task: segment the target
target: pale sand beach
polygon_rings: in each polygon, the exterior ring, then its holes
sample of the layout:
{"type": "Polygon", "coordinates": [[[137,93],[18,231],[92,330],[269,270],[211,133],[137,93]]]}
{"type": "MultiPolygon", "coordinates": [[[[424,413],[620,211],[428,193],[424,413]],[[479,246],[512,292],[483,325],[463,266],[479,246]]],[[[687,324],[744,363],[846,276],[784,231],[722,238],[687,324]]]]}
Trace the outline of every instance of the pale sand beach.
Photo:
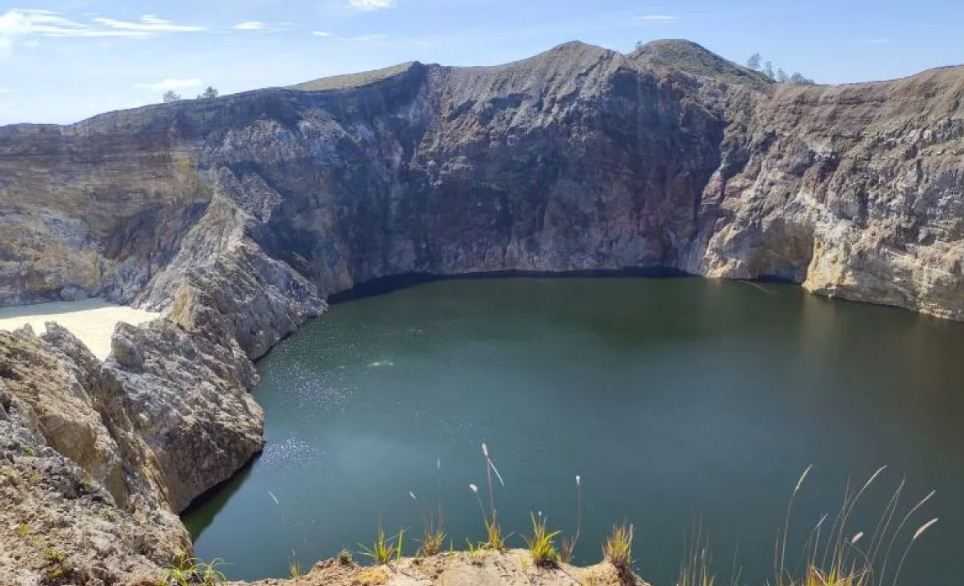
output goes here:
{"type": "Polygon", "coordinates": [[[39,336],[46,330],[45,323],[49,321],[57,322],[78,337],[99,359],[104,360],[110,352],[110,340],[117,322],[125,322],[135,326],[158,318],[162,314],[108,303],[100,299],[89,299],[74,302],[56,302],[32,305],[0,308],[0,330],[12,331],[26,324],[30,325],[39,336]]]}

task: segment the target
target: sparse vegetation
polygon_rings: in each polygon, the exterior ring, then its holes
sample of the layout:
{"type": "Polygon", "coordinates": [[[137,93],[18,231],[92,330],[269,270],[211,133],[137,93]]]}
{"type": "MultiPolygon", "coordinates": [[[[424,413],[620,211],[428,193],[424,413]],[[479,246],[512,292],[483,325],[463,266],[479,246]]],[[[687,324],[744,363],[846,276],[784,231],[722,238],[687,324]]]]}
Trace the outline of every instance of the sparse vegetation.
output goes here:
{"type": "MultiPolygon", "coordinates": [[[[841,508],[824,536],[825,515],[809,532],[794,572],[787,560],[793,517],[793,507],[812,469],[808,466],[799,477],[788,502],[783,527],[775,545],[775,580],[768,582],[776,586],[898,586],[903,566],[914,544],[937,522],[936,518],[921,524],[909,538],[901,555],[896,557],[894,548],[917,513],[933,496],[933,492],[919,501],[901,517],[898,512],[904,485],[902,481],[885,508],[872,535],[859,531],[851,535],[848,523],[861,499],[886,469],[881,467],[855,492],[846,491],[841,508]]],[[[549,530],[547,517],[540,513],[530,513],[531,533],[523,537],[533,566],[540,568],[558,568],[560,563],[571,560],[582,529],[582,503],[581,478],[576,476],[576,526],[574,535],[557,545],[561,532],[549,530]]],[[[471,564],[482,566],[490,553],[506,551],[506,541],[495,508],[493,474],[504,487],[504,482],[483,443],[491,509],[487,511],[477,486],[469,485],[479,505],[486,533],[484,541],[465,540],[471,564]]],[[[718,578],[714,572],[709,543],[700,528],[696,528],[681,566],[675,586],[717,586],[718,578]]],[[[624,522],[613,526],[602,547],[603,558],[617,570],[621,583],[637,584],[633,568],[634,524],[624,522]]],[[[177,556],[159,586],[212,586],[225,581],[215,562],[204,564],[185,554],[177,556]]],[[[380,526],[371,546],[359,545],[361,552],[377,566],[390,564],[403,558],[404,529],[390,538],[380,526]]],[[[424,563],[423,559],[441,554],[447,538],[439,507],[438,517],[429,513],[414,565],[424,563]]],[[[49,549],[47,556],[53,574],[64,575],[70,571],[62,553],[49,549]]],[[[304,576],[303,569],[293,550],[288,573],[293,578],[304,576]]],[[[353,566],[351,553],[343,549],[336,558],[342,566],[353,566]]],[[[742,584],[735,560],[732,585],[742,584]]],[[[21,536],[30,530],[22,524],[16,529],[21,536]]],[[[413,501],[418,502],[414,492],[409,492],[413,501]]]]}
{"type": "Polygon", "coordinates": [[[25,539],[29,536],[30,532],[30,528],[29,524],[25,522],[21,522],[21,523],[17,525],[16,532],[21,539],[25,539]]]}
{"type": "Polygon", "coordinates": [[[369,547],[359,544],[362,554],[370,559],[377,565],[384,565],[401,558],[403,551],[404,530],[400,530],[398,534],[391,538],[387,537],[383,528],[379,527],[373,544],[369,547]]]}
{"type": "Polygon", "coordinates": [[[530,514],[532,525],[532,535],[525,540],[530,552],[534,564],[539,567],[556,567],[559,561],[559,553],[555,545],[555,538],[560,532],[558,531],[550,532],[547,527],[547,519],[541,516],[538,517],[534,514],[530,514]]]}
{"type": "Polygon", "coordinates": [[[608,561],[623,574],[629,574],[633,563],[632,556],[632,546],[634,535],[634,528],[632,524],[624,524],[614,525],[603,547],[603,557],[608,561]]]}
{"type": "Polygon", "coordinates": [[[354,562],[352,554],[349,550],[342,548],[337,555],[337,559],[340,564],[344,566],[352,565],[354,562]]]}
{"type": "Polygon", "coordinates": [[[170,567],[165,570],[164,576],[157,586],[214,586],[225,582],[225,577],[219,568],[223,563],[219,560],[213,560],[209,562],[204,562],[182,551],[175,556],[170,567]]]}
{"type": "Polygon", "coordinates": [[[163,103],[171,103],[179,101],[183,98],[180,95],[173,91],[169,90],[163,94],[162,99],[163,103]]]}
{"type": "Polygon", "coordinates": [[[786,549],[789,538],[790,519],[794,498],[799,492],[810,470],[805,470],[792,493],[782,534],[777,544],[778,548],[776,585],[781,586],[895,586],[900,583],[901,572],[905,561],[913,546],[939,519],[934,518],[920,525],[910,537],[892,573],[894,548],[904,531],[915,515],[933,496],[932,492],[919,501],[905,513],[895,528],[893,524],[896,519],[905,483],[901,481],[885,507],[872,534],[867,535],[862,531],[852,532],[848,524],[860,500],[887,468],[881,467],[855,492],[846,491],[842,504],[824,539],[823,528],[829,516],[823,516],[811,530],[804,544],[802,570],[796,575],[787,568],[786,549]]]}
{"type": "Polygon", "coordinates": [[[424,557],[430,557],[439,554],[443,549],[447,536],[444,530],[444,523],[440,514],[437,518],[430,514],[426,521],[426,525],[417,555],[424,557]]]}
{"type": "Polygon", "coordinates": [[[504,534],[495,514],[493,512],[491,519],[485,519],[486,540],[483,545],[488,549],[499,551],[503,551],[507,548],[504,534]]]}
{"type": "MultiPolygon", "coordinates": [[[[711,558],[707,541],[703,538],[701,530],[697,529],[695,535],[689,547],[687,555],[681,567],[676,586],[715,586],[716,578],[711,569],[711,558]]],[[[734,578],[733,584],[738,584],[738,578],[734,578]]]]}
{"type": "Polygon", "coordinates": [[[815,85],[814,80],[808,78],[797,72],[788,75],[781,67],[774,70],[774,64],[770,61],[764,62],[760,53],[755,53],[746,61],[746,67],[755,71],[759,71],[774,82],[781,83],[786,83],[796,85],[815,85]]]}
{"type": "Polygon", "coordinates": [[[44,557],[47,563],[44,573],[46,580],[53,582],[58,582],[69,579],[74,571],[71,565],[68,563],[66,554],[62,551],[53,547],[49,547],[44,550],[44,557]]]}
{"type": "Polygon", "coordinates": [[[299,560],[298,560],[294,551],[292,551],[291,557],[289,561],[289,578],[297,578],[303,576],[304,572],[301,564],[299,560]]]}

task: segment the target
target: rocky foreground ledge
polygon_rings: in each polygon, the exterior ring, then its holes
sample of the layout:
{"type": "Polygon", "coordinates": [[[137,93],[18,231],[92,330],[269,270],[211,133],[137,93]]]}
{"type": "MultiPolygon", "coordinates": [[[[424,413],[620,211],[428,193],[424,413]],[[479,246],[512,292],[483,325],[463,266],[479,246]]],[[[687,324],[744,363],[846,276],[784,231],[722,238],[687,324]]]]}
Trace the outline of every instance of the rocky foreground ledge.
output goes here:
{"type": "MultiPolygon", "coordinates": [[[[0,334],[0,585],[136,585],[155,581],[189,539],[176,514],[206,490],[231,476],[262,448],[262,411],[248,393],[258,378],[252,362],[308,319],[325,312],[327,296],[378,278],[411,273],[446,275],[508,270],[541,271],[666,268],[717,278],[784,278],[821,294],[890,305],[964,321],[964,68],[935,69],[903,80],[832,87],[780,86],[686,41],[660,41],[626,55],[574,42],[530,59],[498,67],[453,68],[415,63],[365,75],[106,114],[69,126],[0,126],[0,305],[97,296],[164,312],[165,317],[142,327],[118,326],[107,361],[100,362],[68,332],[53,325],[40,337],[28,330],[0,334]]],[[[414,559],[385,570],[390,584],[473,583],[462,580],[529,577],[517,553],[476,563],[460,554],[439,558],[438,575],[420,574],[414,559]]],[[[329,566],[314,569],[300,584],[375,576],[379,571],[329,566]]],[[[564,574],[541,574],[549,584],[566,584],[564,574]]]]}
{"type": "Polygon", "coordinates": [[[649,586],[635,575],[623,573],[607,561],[586,568],[563,564],[550,568],[535,567],[527,550],[511,550],[503,553],[483,550],[477,553],[459,552],[445,553],[427,558],[406,558],[391,564],[372,567],[361,567],[350,562],[346,563],[333,559],[318,563],[304,576],[288,580],[268,580],[252,583],[251,586],[453,586],[457,585],[492,586],[649,586]]]}

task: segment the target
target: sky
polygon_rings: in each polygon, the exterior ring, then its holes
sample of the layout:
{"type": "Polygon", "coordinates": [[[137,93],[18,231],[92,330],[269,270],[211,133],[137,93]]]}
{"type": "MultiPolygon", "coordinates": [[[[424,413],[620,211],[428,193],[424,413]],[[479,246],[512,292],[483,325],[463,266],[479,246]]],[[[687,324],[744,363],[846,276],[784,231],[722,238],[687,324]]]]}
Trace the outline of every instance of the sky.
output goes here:
{"type": "Polygon", "coordinates": [[[524,58],[574,39],[628,53],[638,41],[666,38],[688,38],[731,60],[742,63],[755,51],[789,73],[797,71],[823,84],[896,78],[938,66],[964,63],[964,0],[679,0],[663,2],[616,0],[127,0],[0,0],[0,122],[71,123],[101,112],[158,102],[167,89],[192,98],[210,84],[223,94],[271,86],[287,85],[320,77],[387,66],[412,60],[450,65],[490,65],[524,58]]]}

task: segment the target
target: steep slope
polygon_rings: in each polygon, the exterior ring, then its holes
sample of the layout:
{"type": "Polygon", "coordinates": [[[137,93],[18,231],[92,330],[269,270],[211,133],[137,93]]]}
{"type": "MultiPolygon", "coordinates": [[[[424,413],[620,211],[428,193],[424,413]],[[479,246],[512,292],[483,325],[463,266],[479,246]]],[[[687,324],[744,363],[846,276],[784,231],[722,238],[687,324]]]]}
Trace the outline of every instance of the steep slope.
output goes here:
{"type": "Polygon", "coordinates": [[[901,306],[953,319],[964,319],[961,295],[960,71],[948,69],[893,82],[837,87],[780,87],[685,40],[652,42],[627,55],[572,42],[532,58],[498,67],[450,68],[414,63],[360,75],[318,80],[297,86],[108,114],[69,127],[19,126],[0,129],[0,248],[0,302],[11,303],[100,294],[122,301],[168,308],[186,281],[195,291],[181,296],[208,294],[219,275],[234,274],[228,283],[253,279],[248,290],[217,301],[232,306],[231,297],[262,298],[257,306],[273,316],[267,321],[250,312],[233,320],[254,356],[322,307],[323,296],[373,278],[412,271],[447,274],[508,269],[557,270],[639,267],[675,268],[711,276],[746,278],[775,276],[801,282],[815,292],[901,306]]]}

